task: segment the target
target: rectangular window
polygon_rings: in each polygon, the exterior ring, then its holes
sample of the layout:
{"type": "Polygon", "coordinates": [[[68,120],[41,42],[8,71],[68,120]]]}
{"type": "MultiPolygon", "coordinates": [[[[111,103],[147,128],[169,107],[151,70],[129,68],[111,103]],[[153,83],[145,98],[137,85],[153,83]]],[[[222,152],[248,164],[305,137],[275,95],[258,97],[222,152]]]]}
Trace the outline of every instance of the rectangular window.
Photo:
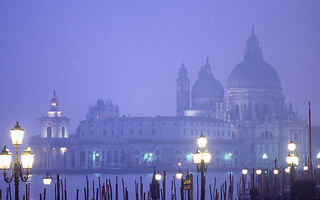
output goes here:
{"type": "Polygon", "coordinates": [[[47,127],[47,138],[52,138],[52,128],[51,127],[47,127]]]}
{"type": "Polygon", "coordinates": [[[66,138],[65,129],[65,127],[62,127],[62,138],[66,138]]]}

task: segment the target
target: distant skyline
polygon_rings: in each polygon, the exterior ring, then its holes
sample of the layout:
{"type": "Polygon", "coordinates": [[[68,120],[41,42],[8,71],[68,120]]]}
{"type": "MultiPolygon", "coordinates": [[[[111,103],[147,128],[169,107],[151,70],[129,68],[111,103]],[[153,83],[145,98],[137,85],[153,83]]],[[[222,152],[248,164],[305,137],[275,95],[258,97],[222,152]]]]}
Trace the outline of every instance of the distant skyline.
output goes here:
{"type": "Polygon", "coordinates": [[[307,116],[309,99],[312,104],[313,125],[320,125],[320,95],[318,91],[320,66],[320,2],[315,0],[305,1],[239,1],[233,0],[225,2],[208,0],[197,2],[185,0],[152,2],[143,0],[127,2],[123,1],[58,1],[52,2],[46,1],[14,2],[6,0],[0,2],[0,128],[0,135],[6,138],[0,144],[9,143],[9,130],[18,120],[27,131],[26,136],[40,134],[38,119],[48,111],[53,89],[56,90],[63,115],[71,118],[70,133],[74,134],[79,122],[85,119],[89,106],[95,104],[97,99],[110,99],[119,106],[121,115],[141,116],[176,115],[176,80],[178,71],[183,61],[188,71],[192,86],[197,78],[200,67],[208,56],[214,77],[220,81],[225,89],[228,77],[235,66],[242,61],[246,43],[253,25],[263,50],[264,59],[273,66],[280,76],[283,92],[287,102],[292,102],[302,116],[307,116]]]}

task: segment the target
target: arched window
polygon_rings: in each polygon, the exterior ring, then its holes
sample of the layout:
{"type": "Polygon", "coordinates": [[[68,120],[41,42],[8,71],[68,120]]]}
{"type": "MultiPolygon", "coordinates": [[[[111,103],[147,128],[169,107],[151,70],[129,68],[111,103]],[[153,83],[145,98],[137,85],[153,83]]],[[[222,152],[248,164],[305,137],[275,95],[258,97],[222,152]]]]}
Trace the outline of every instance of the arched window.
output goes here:
{"type": "Polygon", "coordinates": [[[260,139],[273,139],[274,137],[272,133],[268,131],[263,132],[260,136],[260,139]]]}
{"type": "Polygon", "coordinates": [[[90,150],[88,153],[88,168],[92,168],[93,166],[93,154],[90,150]]]}
{"type": "Polygon", "coordinates": [[[72,165],[71,165],[73,169],[75,166],[75,160],[76,154],[75,150],[72,150],[72,165]]]}
{"type": "Polygon", "coordinates": [[[114,154],[113,160],[116,165],[118,165],[119,160],[118,151],[115,151],[114,154]]]}
{"type": "Polygon", "coordinates": [[[100,158],[101,156],[99,151],[98,150],[95,154],[95,165],[99,165],[100,163],[100,158]]]}
{"type": "Polygon", "coordinates": [[[86,152],[82,151],[80,153],[80,168],[84,168],[85,166],[85,153],[86,152]]]}
{"type": "Polygon", "coordinates": [[[121,163],[125,163],[126,159],[126,157],[124,151],[121,151],[120,157],[120,161],[121,163]]]}
{"type": "Polygon", "coordinates": [[[139,150],[135,150],[134,153],[134,155],[138,156],[139,154],[140,156],[140,151],[139,150]]]}

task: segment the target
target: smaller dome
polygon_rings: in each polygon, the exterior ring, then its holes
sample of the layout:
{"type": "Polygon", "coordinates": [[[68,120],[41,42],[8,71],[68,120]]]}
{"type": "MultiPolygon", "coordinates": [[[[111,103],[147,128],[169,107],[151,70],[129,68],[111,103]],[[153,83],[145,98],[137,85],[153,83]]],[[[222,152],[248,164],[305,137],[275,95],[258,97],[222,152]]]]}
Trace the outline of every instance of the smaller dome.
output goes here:
{"type": "Polygon", "coordinates": [[[222,86],[220,82],[216,79],[212,77],[211,78],[201,79],[197,80],[193,86],[192,89],[192,98],[213,98],[222,99],[224,95],[224,91],[222,86]]]}
{"type": "Polygon", "coordinates": [[[211,67],[207,58],[207,61],[205,65],[201,67],[201,69],[199,72],[199,77],[197,81],[193,84],[191,95],[193,99],[196,98],[204,98],[219,99],[223,99],[224,95],[224,91],[223,87],[219,81],[213,77],[212,73],[211,72],[211,67]]]}

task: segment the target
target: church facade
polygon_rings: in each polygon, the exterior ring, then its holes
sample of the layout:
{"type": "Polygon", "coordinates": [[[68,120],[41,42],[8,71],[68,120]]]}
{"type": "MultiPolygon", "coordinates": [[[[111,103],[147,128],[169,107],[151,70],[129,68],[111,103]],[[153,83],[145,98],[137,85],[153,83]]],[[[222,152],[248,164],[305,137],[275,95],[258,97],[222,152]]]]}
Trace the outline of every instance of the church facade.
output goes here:
{"type": "Polygon", "coordinates": [[[156,166],[168,169],[174,168],[179,161],[184,168],[194,168],[192,154],[196,149],[196,139],[202,132],[209,140],[208,148],[213,156],[209,169],[231,170],[236,168],[249,167],[274,167],[274,160],[278,159],[278,165],[285,166],[285,157],[288,153],[287,145],[292,139],[297,145],[297,153],[300,158],[300,164],[305,162],[307,139],[307,126],[305,120],[294,111],[291,104],[286,103],[282,91],[280,78],[274,68],[264,60],[258,39],[253,30],[247,42],[243,60],[234,68],[229,77],[226,90],[214,76],[208,58],[199,71],[198,78],[191,88],[186,66],[182,65],[178,72],[176,94],[177,116],[136,117],[126,116],[119,116],[119,107],[109,100],[105,101],[100,99],[94,106],[90,106],[85,120],[81,121],[74,135],[69,135],[68,126],[69,118],[63,117],[58,107],[58,99],[54,96],[51,101],[51,106],[46,117],[40,118],[41,134],[31,139],[30,144],[36,154],[35,169],[105,170],[126,169],[141,169],[152,166],[156,166]]]}

